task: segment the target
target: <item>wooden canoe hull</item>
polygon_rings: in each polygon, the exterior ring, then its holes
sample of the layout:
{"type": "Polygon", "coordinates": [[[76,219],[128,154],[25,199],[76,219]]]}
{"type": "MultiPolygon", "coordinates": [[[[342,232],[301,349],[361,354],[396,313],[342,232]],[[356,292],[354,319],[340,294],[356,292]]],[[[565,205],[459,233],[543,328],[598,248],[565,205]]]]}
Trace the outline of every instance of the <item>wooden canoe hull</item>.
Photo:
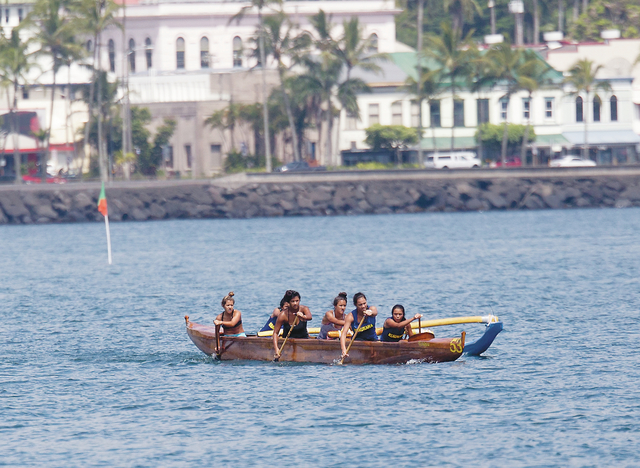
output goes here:
{"type": "MultiPolygon", "coordinates": [[[[354,342],[344,363],[349,364],[399,364],[414,360],[422,362],[444,362],[457,360],[463,354],[465,335],[463,331],[461,337],[451,338],[440,338],[423,341],[409,342],[405,340],[395,343],[358,341],[354,342]]],[[[340,360],[341,352],[339,340],[298,339],[288,339],[279,361],[283,362],[302,362],[328,364],[336,363],[340,360]]],[[[273,342],[271,337],[230,337],[220,336],[221,352],[219,358],[223,360],[245,360],[272,361],[274,356],[273,342]]],[[[216,355],[215,327],[189,322],[187,317],[187,334],[197,347],[207,355],[216,355]]]]}

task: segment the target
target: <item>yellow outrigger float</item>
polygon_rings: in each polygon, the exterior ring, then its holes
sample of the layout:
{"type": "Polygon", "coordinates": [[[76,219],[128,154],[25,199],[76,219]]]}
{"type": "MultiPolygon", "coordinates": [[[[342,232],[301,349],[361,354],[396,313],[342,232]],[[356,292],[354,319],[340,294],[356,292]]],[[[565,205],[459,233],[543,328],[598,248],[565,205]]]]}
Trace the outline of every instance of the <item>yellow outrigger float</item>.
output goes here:
{"type": "MultiPolygon", "coordinates": [[[[456,317],[428,320],[423,320],[419,323],[415,322],[411,322],[411,327],[419,333],[430,331],[429,328],[444,326],[480,323],[486,324],[484,335],[474,342],[465,344],[464,349],[464,353],[470,355],[479,355],[486,351],[491,345],[496,337],[503,329],[503,324],[496,315],[487,315],[485,316],[474,316],[456,317]]],[[[316,327],[310,327],[307,332],[311,335],[316,335],[320,332],[320,328],[316,327]]],[[[258,332],[258,337],[268,337],[272,336],[272,330],[258,332]]],[[[339,338],[341,331],[331,331],[327,334],[331,338],[339,338]]],[[[382,326],[376,329],[377,335],[381,335],[383,331],[382,326]]],[[[348,335],[351,336],[351,330],[348,335]]]]}

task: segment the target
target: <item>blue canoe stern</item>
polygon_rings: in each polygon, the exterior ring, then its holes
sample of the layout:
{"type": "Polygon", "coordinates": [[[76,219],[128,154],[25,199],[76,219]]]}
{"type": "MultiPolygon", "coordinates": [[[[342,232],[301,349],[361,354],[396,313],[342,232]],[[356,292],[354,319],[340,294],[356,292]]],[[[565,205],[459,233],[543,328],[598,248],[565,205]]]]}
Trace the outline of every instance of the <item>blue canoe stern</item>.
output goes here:
{"type": "Polygon", "coordinates": [[[479,339],[472,343],[465,344],[464,351],[465,354],[473,356],[478,356],[487,350],[491,345],[496,337],[503,329],[503,322],[495,322],[493,323],[487,324],[485,332],[479,339]]]}

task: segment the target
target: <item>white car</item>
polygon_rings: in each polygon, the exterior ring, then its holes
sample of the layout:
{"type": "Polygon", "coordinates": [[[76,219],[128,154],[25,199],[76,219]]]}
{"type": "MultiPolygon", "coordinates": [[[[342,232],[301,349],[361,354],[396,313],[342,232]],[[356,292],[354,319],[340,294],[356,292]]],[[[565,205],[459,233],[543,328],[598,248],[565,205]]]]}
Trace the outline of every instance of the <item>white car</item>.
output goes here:
{"type": "Polygon", "coordinates": [[[425,168],[446,169],[473,168],[479,168],[481,165],[481,161],[479,160],[474,152],[445,152],[441,153],[436,153],[428,157],[425,163],[425,168]]]}
{"type": "Polygon", "coordinates": [[[549,164],[550,167],[593,167],[597,165],[593,160],[584,159],[578,156],[565,156],[558,159],[551,160],[549,164]]]}

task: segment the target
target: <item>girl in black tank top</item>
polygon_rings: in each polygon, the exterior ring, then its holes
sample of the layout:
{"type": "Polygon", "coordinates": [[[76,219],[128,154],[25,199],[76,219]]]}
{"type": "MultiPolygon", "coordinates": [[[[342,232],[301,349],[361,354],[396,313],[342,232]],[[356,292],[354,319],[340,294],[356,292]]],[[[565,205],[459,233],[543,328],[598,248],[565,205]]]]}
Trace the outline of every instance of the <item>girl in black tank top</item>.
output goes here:
{"type": "Polygon", "coordinates": [[[383,332],[381,337],[381,341],[386,342],[396,342],[400,341],[405,333],[410,337],[413,333],[410,324],[413,321],[422,317],[422,314],[416,314],[412,319],[405,319],[405,310],[403,306],[397,303],[392,309],[392,316],[386,319],[383,326],[383,332]]]}
{"type": "Polygon", "coordinates": [[[300,304],[300,294],[292,290],[287,290],[280,303],[281,307],[281,312],[276,321],[273,332],[273,341],[275,353],[275,358],[279,358],[279,349],[278,345],[279,333],[282,328],[284,337],[286,337],[291,329],[290,338],[309,338],[307,327],[307,322],[312,319],[311,313],[308,307],[300,304]],[[293,324],[293,329],[290,328],[293,324]]]}

